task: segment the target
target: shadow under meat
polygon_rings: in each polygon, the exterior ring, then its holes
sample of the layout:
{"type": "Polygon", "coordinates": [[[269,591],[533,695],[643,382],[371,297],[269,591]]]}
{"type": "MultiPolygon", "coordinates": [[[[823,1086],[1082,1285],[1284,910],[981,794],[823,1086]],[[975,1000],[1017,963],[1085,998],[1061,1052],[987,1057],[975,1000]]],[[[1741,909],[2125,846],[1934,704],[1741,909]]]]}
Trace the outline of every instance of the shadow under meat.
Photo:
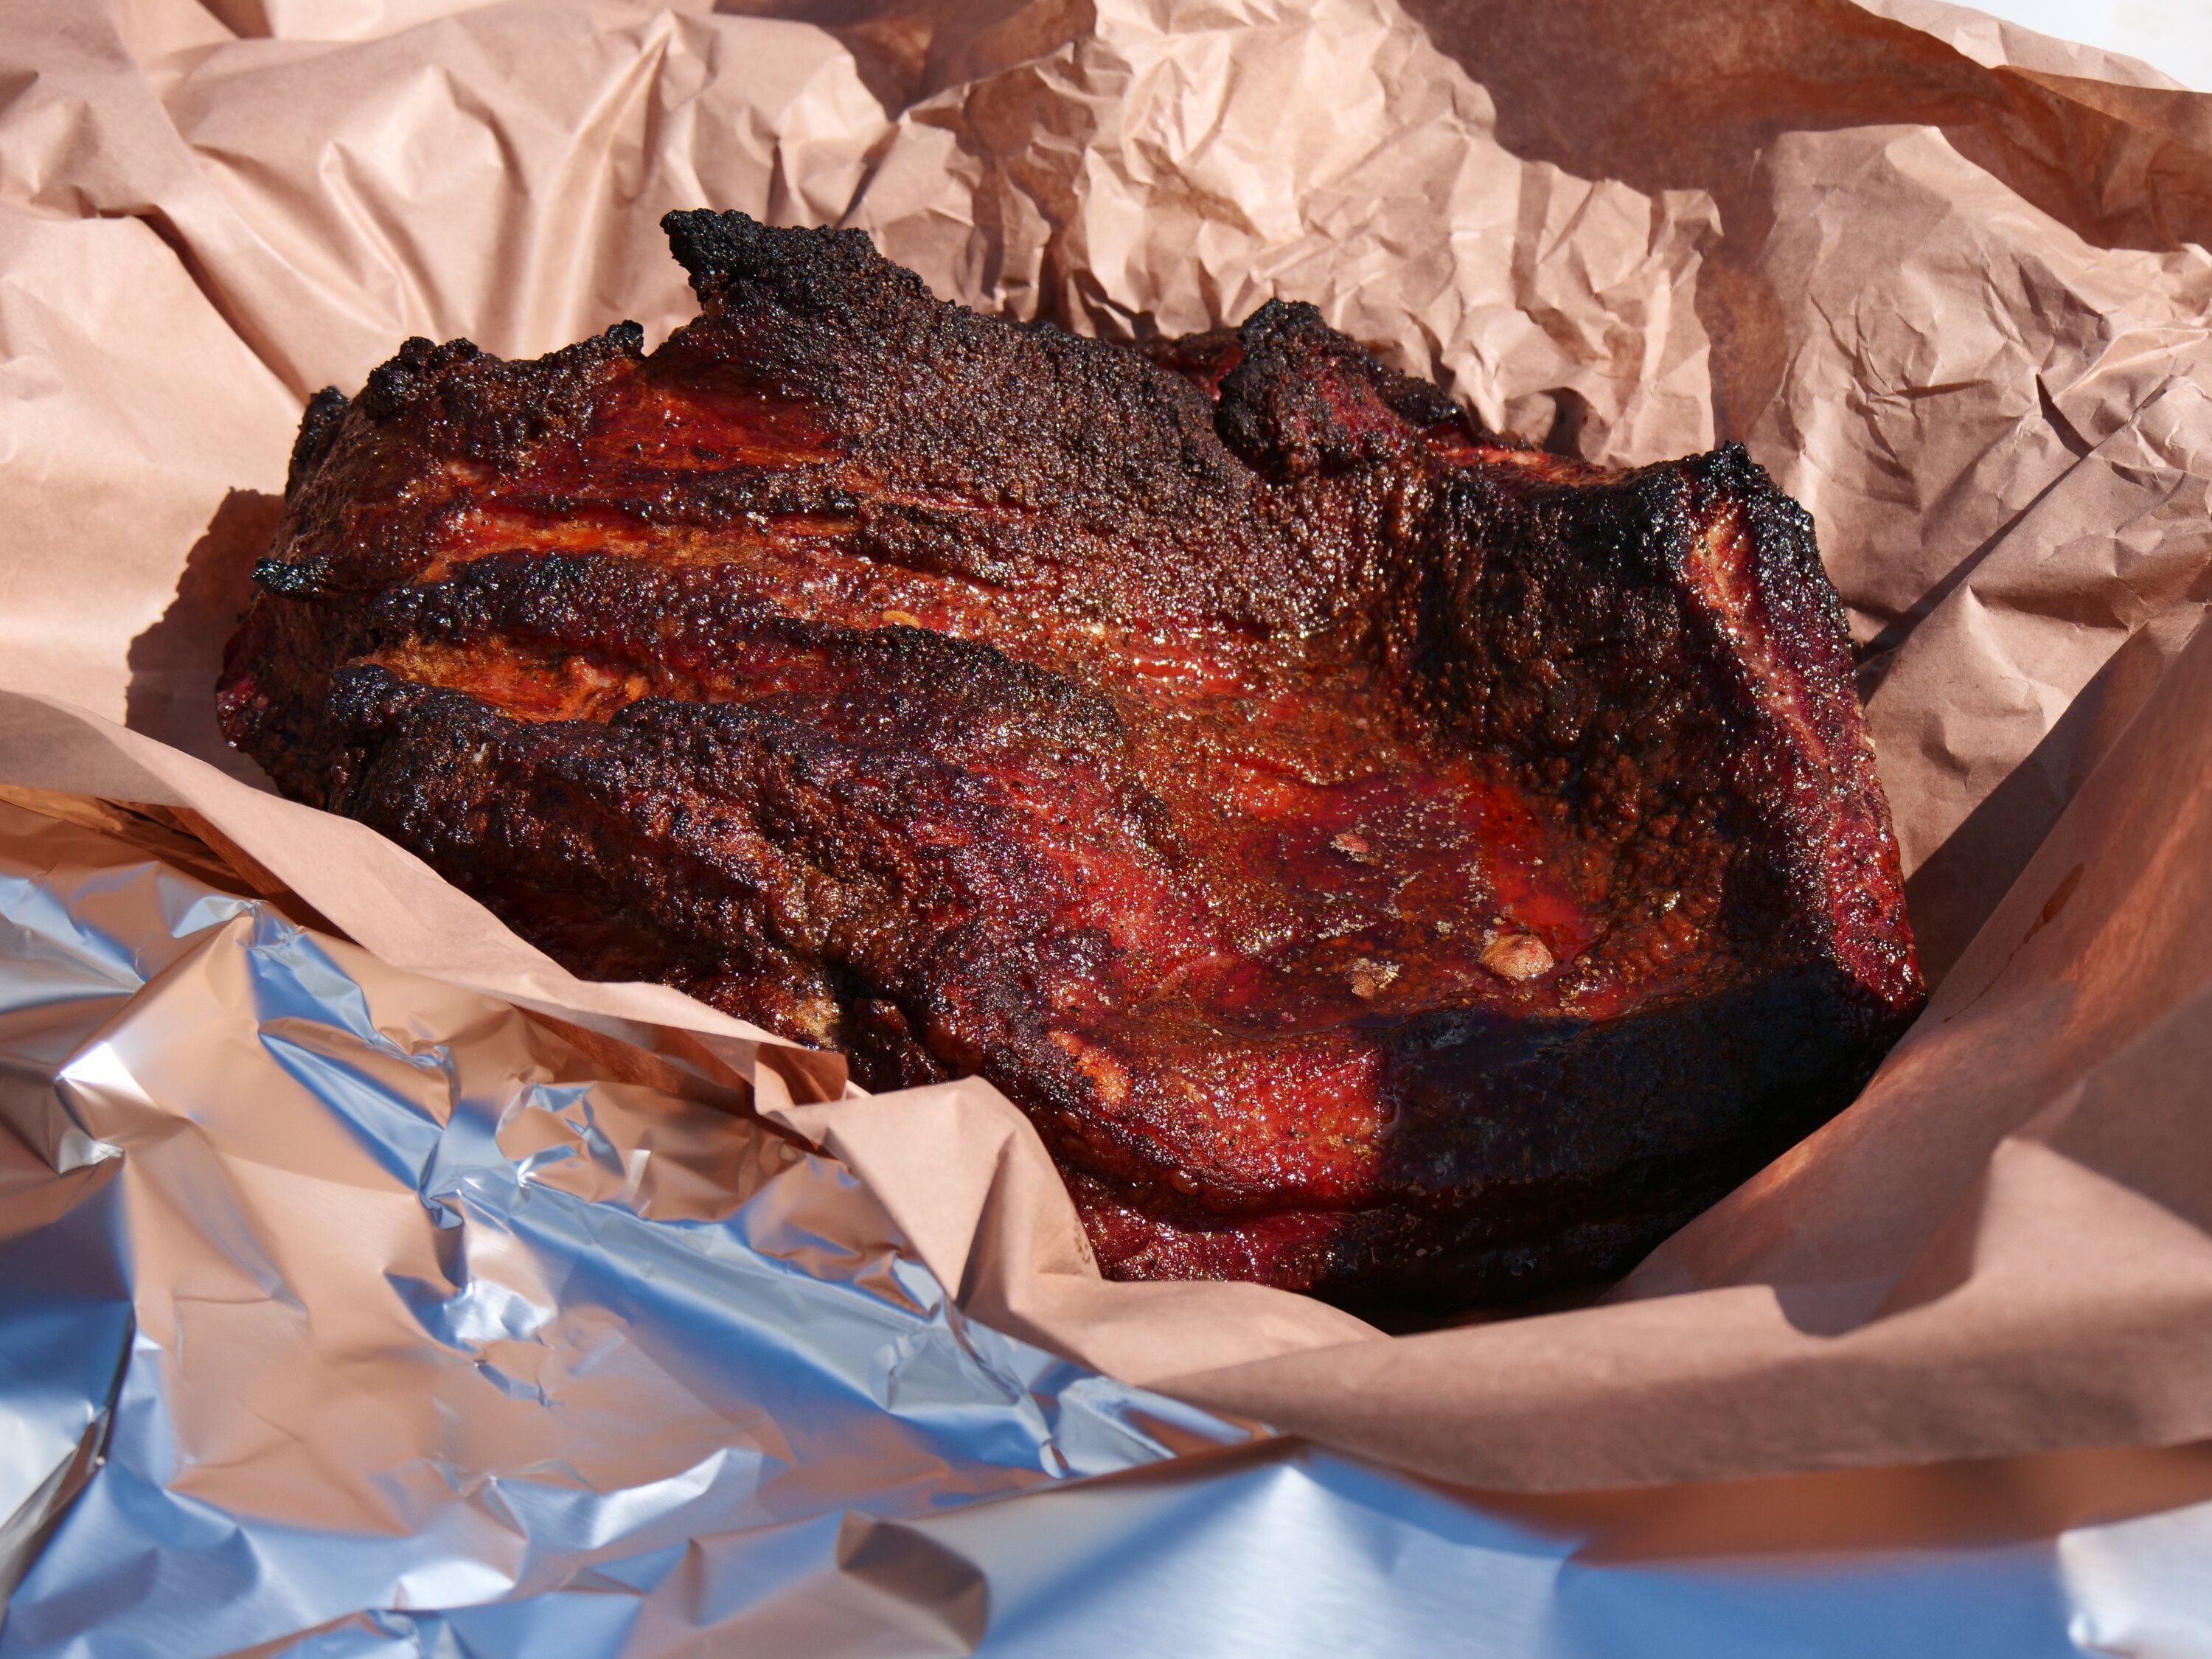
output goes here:
{"type": "Polygon", "coordinates": [[[281,496],[235,489],[227,495],[185,561],[174,596],[161,617],[131,641],[127,656],[126,723],[130,728],[186,752],[258,788],[268,790],[270,782],[256,763],[226,744],[216,715],[215,687],[224,648],[252,597],[251,568],[267,552],[283,505],[281,496]]]}
{"type": "Polygon", "coordinates": [[[1990,792],[1906,881],[1907,900],[1923,969],[1931,988],[1942,982],[2022,872],[2097,763],[2155,688],[2164,672],[2172,642],[2151,629],[2135,633],[2079,691],[2036,747],[1990,792]]]}

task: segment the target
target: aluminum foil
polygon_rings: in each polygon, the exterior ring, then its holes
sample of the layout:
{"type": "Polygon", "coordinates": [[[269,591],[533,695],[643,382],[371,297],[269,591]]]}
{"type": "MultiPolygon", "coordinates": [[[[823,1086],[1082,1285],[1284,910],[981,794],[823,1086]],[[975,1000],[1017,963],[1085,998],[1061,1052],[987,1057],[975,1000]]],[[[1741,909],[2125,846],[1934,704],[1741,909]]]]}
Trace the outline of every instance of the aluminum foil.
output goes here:
{"type": "MultiPolygon", "coordinates": [[[[1079,1369],[971,1323],[890,1237],[854,1237],[852,1177],[724,1109],[614,1080],[554,1029],[485,998],[410,976],[83,830],[0,806],[0,1107],[12,1132],[0,1182],[0,1503],[10,1598],[0,1650],[175,1657],[262,1649],[356,1620],[364,1613],[506,1603],[504,1639],[567,1654],[611,1653],[768,1607],[829,1554],[869,1578],[878,1523],[1244,1439],[1249,1431],[1079,1369]]],[[[892,1606],[934,1591],[905,1582],[903,1554],[883,1573],[892,1606]]]]}
{"type": "Polygon", "coordinates": [[[97,833],[0,805],[0,1656],[459,1655],[1412,1653],[1539,1656],[2212,1653],[2212,1450],[2091,1455],[1942,1471],[1857,1473],[1635,1495],[1511,1498],[1434,1486],[1277,1439],[1073,1366],[968,1321],[870,1208],[845,1170],[702,1098],[621,1081],[556,1027],[479,995],[406,975],[97,833]]]}

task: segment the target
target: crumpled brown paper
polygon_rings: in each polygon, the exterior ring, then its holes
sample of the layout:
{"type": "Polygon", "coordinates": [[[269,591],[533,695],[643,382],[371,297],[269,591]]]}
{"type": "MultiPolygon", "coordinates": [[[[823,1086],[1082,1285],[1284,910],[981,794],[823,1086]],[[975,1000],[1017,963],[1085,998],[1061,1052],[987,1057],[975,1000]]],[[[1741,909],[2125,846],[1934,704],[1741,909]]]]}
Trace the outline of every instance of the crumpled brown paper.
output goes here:
{"type": "Polygon", "coordinates": [[[1556,1488],[2212,1437],[2212,1158],[2194,1121],[2212,1053],[2212,635],[2195,633],[2212,590],[2212,103],[2144,69],[1926,0],[1564,0],[1540,9],[1493,0],[1044,0],[825,8],[821,22],[611,4],[140,0],[66,9],[0,4],[0,782],[167,806],[380,956],[665,1049],[673,1031],[757,1090],[763,1114],[848,1162],[971,1312],[1121,1376],[1427,1472],[1496,1486],[1556,1488]],[[1237,319],[1270,294],[1315,301],[1335,324],[1446,380],[1488,420],[1600,460],[1637,463],[1739,440],[1811,509],[1864,651],[1863,682],[1937,999],[1856,1108],[1674,1238],[1598,1306],[1394,1337],[1316,1302],[1249,1286],[1099,1282],[1051,1168],[1019,1115],[981,1085],[840,1100],[836,1068],[659,988],[579,983],[369,831],[275,799],[216,739],[206,693],[307,391],[360,380],[409,332],[536,353],[634,315],[656,337],[689,311],[653,221],[696,204],[864,228],[945,295],[1103,333],[1175,331],[1237,319]]]}

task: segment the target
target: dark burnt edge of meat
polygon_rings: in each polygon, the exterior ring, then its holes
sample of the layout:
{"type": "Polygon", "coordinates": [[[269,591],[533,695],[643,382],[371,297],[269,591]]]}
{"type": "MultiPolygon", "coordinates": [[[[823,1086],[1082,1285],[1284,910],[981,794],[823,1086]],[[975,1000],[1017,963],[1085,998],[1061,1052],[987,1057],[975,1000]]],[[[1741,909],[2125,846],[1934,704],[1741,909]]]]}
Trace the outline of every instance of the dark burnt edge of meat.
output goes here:
{"type": "MultiPolygon", "coordinates": [[[[647,360],[631,325],[531,364],[412,340],[355,403],[321,396],[301,426],[284,525],[224,674],[225,727],[293,794],[364,818],[428,859],[564,960],[603,977],[661,977],[804,1040],[844,1046],[873,1087],[980,1070],[1032,1113],[1112,1265],[1135,1275],[1240,1270],[1352,1299],[1490,1300],[1614,1272],[1856,1093],[1918,1000],[1887,822],[1850,686],[1846,639],[1805,518],[1738,449],[1625,476],[1435,464],[1422,433],[1449,422],[1443,394],[1385,368],[1304,307],[1273,304],[1184,363],[978,318],[939,303],[854,235],[770,231],[732,216],[673,216],[670,227],[708,315],[647,360]],[[1351,1211],[1278,1212],[1263,1188],[1187,1188],[1174,1156],[1096,1110],[1095,1082],[1039,1019],[1038,989],[1101,940],[954,927],[920,957],[865,948],[933,878],[867,792],[950,790],[931,754],[1009,711],[1040,757],[1103,765],[1122,740],[1110,705],[986,643],[897,626],[857,629],[787,616],[700,570],[588,555],[488,552],[425,584],[427,551],[473,485],[579,442],[602,390],[626,374],[713,387],[796,417],[796,455],[772,465],[629,482],[611,501],[586,469],[531,497],[532,511],[713,530],[785,514],[849,520],[848,545],[889,565],[1048,592],[1066,615],[1113,617],[1139,567],[1146,606],[1263,636],[1372,640],[1416,725],[1498,756],[1581,819],[1626,884],[1656,892],[1716,846],[1735,848],[1709,928],[1795,965],[1609,1020],[1441,1016],[1407,1021],[1386,1041],[1401,1121],[1369,1197],[1351,1211]],[[849,663],[908,747],[894,776],[857,778],[851,752],[769,709],[652,695],[601,720],[534,723],[357,660],[411,641],[513,641],[535,650],[703,664],[732,637],[849,663]],[[1505,1128],[1528,1179],[1481,1168],[1453,1134],[1476,1108],[1505,1128]],[[1528,678],[1529,662],[1607,662],[1584,685],[1528,678]],[[1718,513],[1741,526],[1733,562],[1699,547],[1718,513]],[[732,862],[732,825],[788,864],[732,862]],[[1485,1055],[1471,1096],[1464,1054],[1485,1055]]],[[[1171,875],[1182,852],[1164,803],[1127,775],[1094,807],[1171,875]]],[[[1642,916],[1625,951],[1658,937],[1642,916]]]]}
{"type": "Polygon", "coordinates": [[[1466,538],[1515,550],[1462,575],[1441,623],[1455,633],[1434,684],[1416,689],[1439,722],[1462,723],[1471,740],[1511,754],[1532,782],[1565,792],[1583,823],[1627,846],[1650,842],[1652,818],[1718,814],[1691,834],[1723,836],[1743,848],[1737,879],[1784,890],[1735,894],[1724,913],[1731,928],[1762,927],[1776,914],[1833,924],[1802,945],[1838,945],[1843,965],[1886,1007],[1913,1005],[1920,993],[1917,969],[1886,869],[1894,842],[1850,680],[1847,629],[1841,605],[1821,567],[1810,520],[1737,446],[1709,455],[1643,469],[1609,486],[1467,483],[1457,515],[1466,538]],[[1632,666],[1547,696],[1511,676],[1513,662],[1581,659],[1620,647],[1626,635],[1638,640],[1632,666]],[[1720,514],[1735,516],[1740,569],[1714,571],[1698,549],[1720,514]],[[1718,721],[1704,730],[1681,691],[1701,679],[1718,721]],[[1668,629],[1680,629],[1680,658],[1656,672],[1654,653],[1668,629]],[[1638,595],[1659,599],[1660,617],[1637,611],[1638,595]]]}

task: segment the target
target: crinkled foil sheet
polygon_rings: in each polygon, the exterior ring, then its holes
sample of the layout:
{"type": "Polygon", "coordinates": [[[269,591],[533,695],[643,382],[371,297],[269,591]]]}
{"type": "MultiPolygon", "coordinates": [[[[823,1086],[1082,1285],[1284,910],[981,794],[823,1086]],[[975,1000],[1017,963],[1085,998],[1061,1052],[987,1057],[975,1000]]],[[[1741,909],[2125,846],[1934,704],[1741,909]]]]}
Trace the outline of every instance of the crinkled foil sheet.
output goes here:
{"type": "Polygon", "coordinates": [[[86,827],[0,807],[0,1582],[11,1585],[0,1655],[362,1656],[970,1653],[1986,1654],[2212,1651],[2212,1452],[2168,1449],[1560,1498],[1458,1492],[1279,1440],[1057,1359],[966,1320],[891,1231],[856,1237],[854,1178],[711,1097],[628,1080],[565,1029],[484,997],[408,975],[86,827]]]}
{"type": "MultiPolygon", "coordinates": [[[[8,1130],[0,1177],[0,1510],[12,1595],[0,1640],[9,1652],[161,1656],[251,1650],[378,1609],[449,1609],[507,1600],[503,1650],[657,1651],[735,1618],[764,1628],[810,1629],[811,1575],[835,1567],[900,1606],[933,1603],[934,1557],[878,1538],[881,1524],[1245,1439],[1248,1431],[1056,1359],[968,1321],[891,1235],[856,1238],[852,1176],[706,1100],[618,1079],[557,1031],[502,1004],[410,976],[85,829],[0,806],[0,1054],[8,1130]]],[[[333,1636],[315,1652],[386,1651],[333,1636]]]]}

